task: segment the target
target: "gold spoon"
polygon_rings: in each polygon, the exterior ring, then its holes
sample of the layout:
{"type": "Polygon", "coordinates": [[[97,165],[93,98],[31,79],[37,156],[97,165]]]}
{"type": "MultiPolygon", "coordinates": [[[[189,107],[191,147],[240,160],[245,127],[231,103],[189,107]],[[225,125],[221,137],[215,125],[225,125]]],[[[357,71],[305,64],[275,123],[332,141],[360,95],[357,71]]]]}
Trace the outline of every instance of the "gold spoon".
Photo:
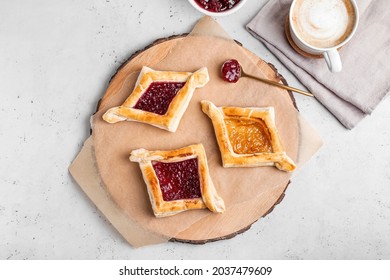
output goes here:
{"type": "Polygon", "coordinates": [[[231,59],[224,62],[221,68],[222,77],[225,81],[233,83],[236,83],[240,78],[245,77],[255,79],[265,83],[271,85],[287,90],[293,91],[307,96],[314,97],[314,95],[308,92],[292,87],[273,81],[266,79],[258,77],[253,76],[249,74],[245,73],[238,61],[234,59],[231,59]]]}

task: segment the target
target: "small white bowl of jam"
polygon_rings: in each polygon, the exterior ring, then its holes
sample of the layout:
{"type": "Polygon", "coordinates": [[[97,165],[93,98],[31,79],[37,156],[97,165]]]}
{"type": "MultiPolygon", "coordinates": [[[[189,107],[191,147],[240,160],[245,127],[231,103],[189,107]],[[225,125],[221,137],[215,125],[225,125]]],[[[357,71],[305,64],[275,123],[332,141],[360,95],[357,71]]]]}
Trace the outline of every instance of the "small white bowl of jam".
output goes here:
{"type": "Polygon", "coordinates": [[[244,5],[247,0],[188,0],[191,5],[196,9],[202,13],[206,15],[213,16],[224,16],[229,15],[236,12],[237,11],[244,5]]]}

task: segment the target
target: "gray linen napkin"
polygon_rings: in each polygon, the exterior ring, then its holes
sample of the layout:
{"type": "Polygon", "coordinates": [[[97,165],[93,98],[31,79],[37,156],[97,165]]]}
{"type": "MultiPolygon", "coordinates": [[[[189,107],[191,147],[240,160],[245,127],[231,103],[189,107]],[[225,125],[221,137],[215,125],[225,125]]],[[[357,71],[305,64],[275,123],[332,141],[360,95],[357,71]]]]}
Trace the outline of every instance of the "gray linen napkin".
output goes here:
{"type": "Polygon", "coordinates": [[[371,113],[378,104],[387,94],[390,90],[390,0],[357,0],[360,18],[358,29],[351,41],[339,51],[343,65],[343,70],[338,73],[331,73],[328,69],[324,59],[314,59],[301,56],[291,47],[286,38],[284,29],[285,23],[292,0],[270,0],[250,22],[247,26],[248,31],[262,42],[317,98],[346,128],[351,129],[357,125],[365,116],[371,113]]]}

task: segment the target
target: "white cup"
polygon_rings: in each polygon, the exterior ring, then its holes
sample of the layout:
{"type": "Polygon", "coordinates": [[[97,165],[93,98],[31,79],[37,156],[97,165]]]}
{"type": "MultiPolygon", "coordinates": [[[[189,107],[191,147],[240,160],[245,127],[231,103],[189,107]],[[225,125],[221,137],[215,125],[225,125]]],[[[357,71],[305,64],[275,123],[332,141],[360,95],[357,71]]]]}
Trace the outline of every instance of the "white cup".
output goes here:
{"type": "MultiPolygon", "coordinates": [[[[327,63],[328,67],[331,72],[340,72],[342,69],[342,64],[338,50],[339,49],[349,42],[355,33],[358,25],[359,19],[358,7],[355,0],[351,0],[347,1],[351,4],[354,14],[354,20],[353,25],[348,34],[342,41],[334,45],[323,47],[315,46],[303,39],[294,23],[293,18],[297,16],[294,10],[296,4],[306,0],[294,0],[291,5],[289,15],[289,29],[292,39],[298,48],[309,54],[318,55],[322,55],[327,63]]],[[[317,1],[311,0],[314,6],[318,2],[325,1],[323,0],[319,0],[317,1]]],[[[318,12],[318,8],[314,11],[318,12]]]]}

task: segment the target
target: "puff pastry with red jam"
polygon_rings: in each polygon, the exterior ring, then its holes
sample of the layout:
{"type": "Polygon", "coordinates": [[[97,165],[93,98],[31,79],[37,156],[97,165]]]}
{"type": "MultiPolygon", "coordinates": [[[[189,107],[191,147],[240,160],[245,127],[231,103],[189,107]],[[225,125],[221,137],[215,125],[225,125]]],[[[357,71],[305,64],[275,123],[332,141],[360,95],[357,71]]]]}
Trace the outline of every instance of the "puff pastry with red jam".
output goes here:
{"type": "Polygon", "coordinates": [[[187,210],[208,208],[211,211],[217,213],[223,213],[225,209],[224,201],[217,193],[209,173],[205,151],[202,144],[195,144],[175,150],[163,151],[150,151],[143,149],[132,150],[129,161],[138,162],[143,175],[155,217],[161,217],[170,216],[187,210]]]}
{"type": "Polygon", "coordinates": [[[103,115],[103,119],[110,123],[114,123],[122,121],[136,121],[146,123],[173,132],[175,132],[196,88],[203,87],[209,82],[208,68],[204,67],[193,73],[189,72],[156,71],[148,67],[144,66],[141,71],[136,82],[134,90],[121,106],[115,107],[110,109],[103,115]]]}
{"type": "Polygon", "coordinates": [[[267,166],[276,166],[279,170],[290,172],[294,170],[296,166],[292,159],[288,157],[282,144],[277,130],[275,124],[275,115],[273,107],[257,108],[223,107],[216,107],[212,102],[206,101],[201,101],[202,111],[209,116],[212,121],[219,148],[221,153],[223,165],[225,167],[244,167],[267,166]]]}

